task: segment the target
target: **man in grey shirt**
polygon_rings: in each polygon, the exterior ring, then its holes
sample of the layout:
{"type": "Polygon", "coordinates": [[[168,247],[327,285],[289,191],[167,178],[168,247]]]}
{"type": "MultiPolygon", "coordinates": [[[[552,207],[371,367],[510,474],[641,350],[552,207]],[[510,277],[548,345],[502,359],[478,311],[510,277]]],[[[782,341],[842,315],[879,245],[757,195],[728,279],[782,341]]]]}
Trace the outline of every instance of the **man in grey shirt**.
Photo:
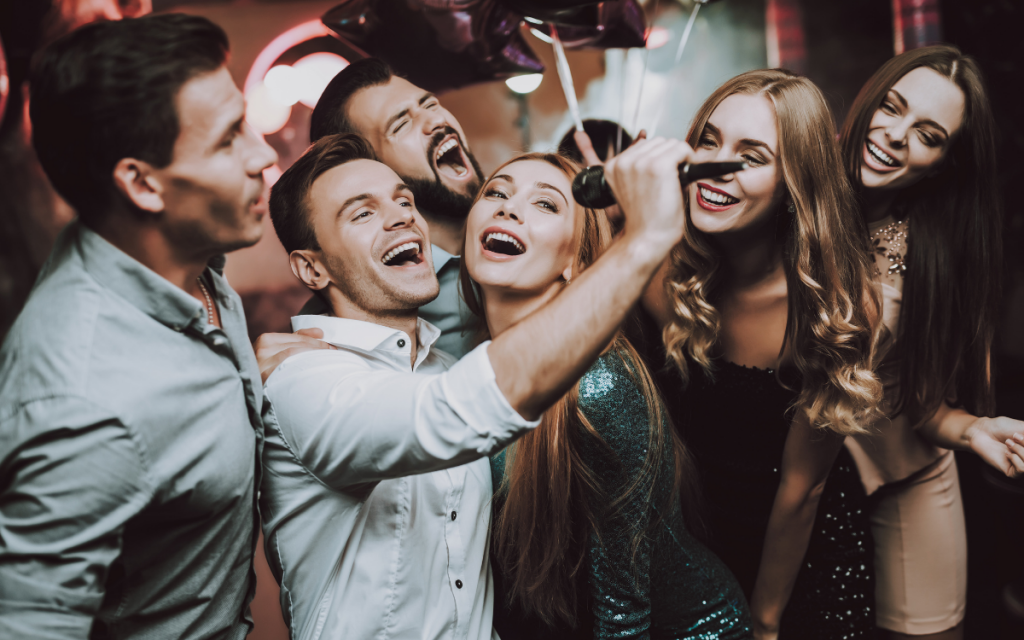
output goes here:
{"type": "Polygon", "coordinates": [[[0,638],[244,638],[253,626],[247,609],[256,585],[251,561],[257,538],[256,492],[263,438],[261,382],[238,297],[222,277],[223,253],[258,242],[265,213],[262,171],[277,160],[274,151],[244,125],[244,101],[224,64],[229,44],[222,30],[203,18],[176,14],[88,25],[54,44],[40,59],[30,85],[34,145],[51,182],[80,214],[62,233],[26,305],[0,350],[0,638]]]}

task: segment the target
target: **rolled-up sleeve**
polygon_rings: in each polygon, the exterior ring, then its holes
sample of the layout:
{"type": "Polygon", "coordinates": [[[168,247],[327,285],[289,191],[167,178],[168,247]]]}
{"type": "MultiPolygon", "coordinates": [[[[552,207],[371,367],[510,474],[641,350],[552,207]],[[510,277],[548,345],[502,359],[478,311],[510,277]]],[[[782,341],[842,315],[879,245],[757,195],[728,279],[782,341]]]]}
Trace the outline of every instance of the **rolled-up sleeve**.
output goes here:
{"type": "Polygon", "coordinates": [[[267,381],[265,392],[271,403],[269,428],[277,428],[299,461],[327,485],[335,488],[455,467],[492,454],[539,423],[523,419],[508,402],[496,384],[485,342],[442,374],[431,374],[369,369],[355,357],[324,350],[309,352],[286,360],[267,381]]]}
{"type": "Polygon", "coordinates": [[[151,493],[139,447],[119,419],[81,399],[60,397],[33,401],[0,416],[0,638],[88,638],[94,617],[102,602],[109,569],[121,553],[122,533],[126,522],[146,505],[151,493]]]}

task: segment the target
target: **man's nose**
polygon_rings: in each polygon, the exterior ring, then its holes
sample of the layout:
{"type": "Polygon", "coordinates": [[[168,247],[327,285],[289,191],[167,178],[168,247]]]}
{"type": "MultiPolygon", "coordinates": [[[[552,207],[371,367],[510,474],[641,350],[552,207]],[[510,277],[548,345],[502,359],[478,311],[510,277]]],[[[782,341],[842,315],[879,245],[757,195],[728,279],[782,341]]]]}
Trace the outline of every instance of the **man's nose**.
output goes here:
{"type": "Polygon", "coordinates": [[[420,109],[420,116],[423,133],[428,135],[446,127],[448,125],[446,116],[441,109],[420,109]]]}
{"type": "Polygon", "coordinates": [[[414,210],[411,206],[403,206],[395,202],[385,205],[385,228],[389,230],[404,228],[412,225],[415,219],[414,210]]]}
{"type": "Polygon", "coordinates": [[[249,139],[250,144],[246,161],[246,170],[249,175],[255,176],[260,174],[266,169],[274,165],[278,160],[278,155],[274,149],[265,141],[261,135],[257,133],[247,124],[245,124],[245,136],[249,139]]]}

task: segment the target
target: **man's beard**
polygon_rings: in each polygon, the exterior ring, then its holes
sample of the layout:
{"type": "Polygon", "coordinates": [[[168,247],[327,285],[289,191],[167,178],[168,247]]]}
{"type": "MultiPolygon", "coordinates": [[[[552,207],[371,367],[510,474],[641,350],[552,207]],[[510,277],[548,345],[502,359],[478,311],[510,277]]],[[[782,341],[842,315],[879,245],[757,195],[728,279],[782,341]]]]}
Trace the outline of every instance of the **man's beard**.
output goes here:
{"type": "Polygon", "coordinates": [[[415,198],[417,209],[430,215],[444,218],[462,220],[467,217],[478,192],[482,186],[482,171],[476,159],[462,143],[461,137],[457,140],[471,165],[468,169],[474,172],[474,180],[467,184],[469,194],[460,193],[451,189],[444,184],[432,159],[440,142],[450,134],[458,134],[453,128],[447,127],[442,131],[436,133],[428,149],[428,163],[434,174],[434,179],[415,178],[408,176],[400,176],[412,191],[415,198]]]}

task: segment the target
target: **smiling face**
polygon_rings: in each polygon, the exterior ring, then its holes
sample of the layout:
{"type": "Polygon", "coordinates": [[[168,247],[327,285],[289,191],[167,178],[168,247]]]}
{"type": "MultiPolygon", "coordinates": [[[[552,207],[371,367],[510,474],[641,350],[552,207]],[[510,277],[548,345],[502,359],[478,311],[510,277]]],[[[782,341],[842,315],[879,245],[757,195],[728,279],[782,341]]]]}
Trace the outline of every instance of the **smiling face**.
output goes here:
{"type": "Polygon", "coordinates": [[[954,83],[928,67],[919,67],[909,72],[893,85],[872,117],[861,153],[861,176],[864,187],[868,189],[898,189],[912,185],[936,169],[944,158],[952,137],[956,134],[962,123],[964,111],[964,94],[954,83]]]}
{"type": "Polygon", "coordinates": [[[513,162],[500,169],[486,184],[482,195],[472,209],[467,220],[466,242],[464,254],[469,275],[484,291],[486,297],[488,290],[501,290],[507,293],[542,295],[562,286],[572,276],[577,244],[577,218],[580,213],[579,207],[568,197],[571,192],[570,178],[558,168],[542,160],[524,160],[513,162]]]}
{"type": "Polygon", "coordinates": [[[313,228],[320,248],[319,254],[331,282],[343,298],[343,305],[372,317],[386,316],[393,313],[411,311],[434,299],[440,291],[431,258],[431,251],[426,224],[416,210],[411,192],[393,170],[378,162],[360,159],[329,169],[314,182],[309,192],[308,202],[313,228]]]}
{"type": "Polygon", "coordinates": [[[421,206],[432,215],[461,218],[465,216],[482,183],[482,175],[478,165],[466,146],[464,133],[456,119],[442,107],[435,96],[398,77],[392,77],[388,83],[367,87],[356,92],[346,105],[348,119],[356,129],[371,145],[380,160],[390,167],[412,187],[421,206]]]}
{"type": "Polygon", "coordinates": [[[263,236],[262,220],[267,211],[262,172],[277,161],[276,152],[244,123],[244,100],[226,68],[222,67],[215,71],[197,76],[181,86],[176,98],[180,134],[175,142],[171,164],[153,171],[163,188],[161,222],[167,236],[183,251],[205,255],[229,251],[254,244],[263,236]]]}
{"type": "Polygon", "coordinates": [[[715,234],[735,232],[758,228],[771,218],[785,191],[778,155],[779,151],[777,119],[772,103],[763,95],[734,94],[724,99],[712,113],[695,147],[694,162],[706,162],[744,160],[750,168],[738,173],[700,181],[688,187],[689,208],[691,220],[695,227],[704,233],[715,234]]]}

